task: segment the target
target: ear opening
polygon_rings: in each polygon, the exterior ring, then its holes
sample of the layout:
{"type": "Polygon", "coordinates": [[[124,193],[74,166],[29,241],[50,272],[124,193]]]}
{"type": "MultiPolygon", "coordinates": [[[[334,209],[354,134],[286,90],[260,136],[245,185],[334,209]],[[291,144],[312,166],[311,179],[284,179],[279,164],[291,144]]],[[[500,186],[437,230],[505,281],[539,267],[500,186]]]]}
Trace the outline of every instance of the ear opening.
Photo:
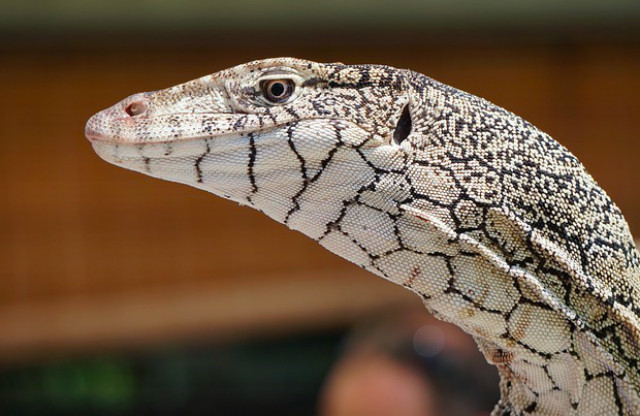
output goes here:
{"type": "Polygon", "coordinates": [[[411,133],[412,125],[411,115],[409,109],[409,104],[406,104],[399,118],[395,129],[393,135],[393,141],[398,145],[402,143],[409,135],[411,133]]]}

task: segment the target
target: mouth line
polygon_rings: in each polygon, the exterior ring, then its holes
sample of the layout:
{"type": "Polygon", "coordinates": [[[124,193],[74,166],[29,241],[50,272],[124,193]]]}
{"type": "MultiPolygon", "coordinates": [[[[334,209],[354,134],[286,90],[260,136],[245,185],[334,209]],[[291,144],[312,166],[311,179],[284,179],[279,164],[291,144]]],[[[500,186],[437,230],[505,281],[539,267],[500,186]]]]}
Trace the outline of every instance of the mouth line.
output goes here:
{"type": "Polygon", "coordinates": [[[214,136],[200,136],[178,141],[136,142],[100,141],[91,142],[93,149],[104,159],[118,163],[143,161],[147,163],[150,161],[177,158],[198,158],[205,154],[219,154],[237,151],[243,151],[247,145],[248,139],[238,142],[236,141],[245,135],[231,133],[214,136]],[[225,143],[212,143],[216,140],[221,140],[225,143]]]}
{"type": "Polygon", "coordinates": [[[261,131],[268,132],[278,127],[273,128],[265,129],[254,129],[241,132],[226,132],[215,135],[212,134],[178,138],[166,136],[166,138],[154,139],[152,141],[146,140],[133,141],[115,137],[110,137],[94,132],[85,132],[85,135],[92,144],[102,144],[120,146],[127,146],[136,147],[152,145],[163,145],[179,143],[186,143],[192,141],[207,140],[221,138],[231,136],[242,136],[261,131]]]}

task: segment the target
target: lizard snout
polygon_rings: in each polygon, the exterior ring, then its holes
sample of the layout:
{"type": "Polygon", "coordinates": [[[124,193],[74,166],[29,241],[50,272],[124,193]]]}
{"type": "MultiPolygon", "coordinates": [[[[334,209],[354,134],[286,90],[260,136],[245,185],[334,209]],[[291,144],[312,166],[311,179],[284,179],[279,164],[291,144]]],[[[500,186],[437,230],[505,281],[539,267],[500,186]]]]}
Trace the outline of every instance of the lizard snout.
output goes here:
{"type": "Polygon", "coordinates": [[[139,93],[131,96],[121,101],[110,107],[99,112],[90,118],[85,127],[85,135],[90,142],[103,141],[120,141],[122,136],[126,136],[126,130],[131,128],[140,122],[142,116],[147,115],[149,107],[149,93],[139,93]],[[112,126],[118,126],[116,129],[112,126]]]}

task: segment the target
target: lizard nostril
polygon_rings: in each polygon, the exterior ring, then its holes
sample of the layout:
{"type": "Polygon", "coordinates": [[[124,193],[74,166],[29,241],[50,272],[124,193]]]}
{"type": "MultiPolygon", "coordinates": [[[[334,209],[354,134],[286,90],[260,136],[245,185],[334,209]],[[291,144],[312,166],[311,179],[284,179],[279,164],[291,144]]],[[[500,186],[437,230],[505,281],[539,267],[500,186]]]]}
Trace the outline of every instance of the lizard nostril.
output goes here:
{"type": "Polygon", "coordinates": [[[137,116],[143,113],[147,110],[147,103],[144,101],[134,101],[126,106],[125,111],[129,116],[137,116]]]}

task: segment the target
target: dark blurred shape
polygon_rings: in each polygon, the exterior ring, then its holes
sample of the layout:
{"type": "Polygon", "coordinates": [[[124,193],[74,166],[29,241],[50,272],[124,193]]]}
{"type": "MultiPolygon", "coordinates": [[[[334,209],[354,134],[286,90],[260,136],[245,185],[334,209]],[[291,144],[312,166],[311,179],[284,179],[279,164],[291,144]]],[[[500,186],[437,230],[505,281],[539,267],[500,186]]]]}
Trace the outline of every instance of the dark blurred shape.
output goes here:
{"type": "Polygon", "coordinates": [[[135,45],[146,35],[171,37],[174,33],[218,33],[218,43],[233,44],[235,36],[246,34],[260,35],[289,34],[299,35],[314,33],[320,38],[347,32],[377,35],[382,38],[392,38],[399,32],[443,33],[445,39],[454,32],[497,33],[535,33],[539,39],[555,34],[570,33],[591,38],[609,37],[613,36],[627,38],[637,33],[637,23],[640,19],[640,4],[631,0],[566,0],[561,2],[548,0],[497,0],[480,2],[472,0],[398,0],[391,2],[380,0],[327,0],[308,2],[298,2],[294,0],[274,0],[267,2],[252,0],[238,0],[231,2],[222,0],[206,1],[199,0],[136,2],[97,0],[89,2],[74,2],[66,0],[51,0],[44,2],[0,1],[0,32],[33,35],[52,35],[84,33],[111,35],[115,33],[130,33],[128,43],[135,45]]]}

